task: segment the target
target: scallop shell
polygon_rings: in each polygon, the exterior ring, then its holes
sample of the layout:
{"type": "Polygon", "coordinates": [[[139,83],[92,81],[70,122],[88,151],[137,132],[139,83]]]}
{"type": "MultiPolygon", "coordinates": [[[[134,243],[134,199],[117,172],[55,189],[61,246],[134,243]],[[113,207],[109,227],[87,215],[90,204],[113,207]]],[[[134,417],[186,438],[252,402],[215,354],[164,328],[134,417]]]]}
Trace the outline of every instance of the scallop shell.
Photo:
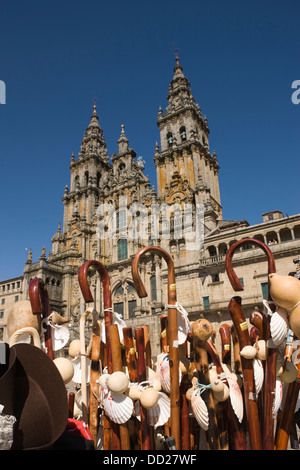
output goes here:
{"type": "Polygon", "coordinates": [[[275,417],[280,407],[282,402],[283,392],[283,388],[281,380],[277,376],[275,384],[275,396],[274,403],[273,416],[275,417]]]}
{"type": "Polygon", "coordinates": [[[57,351],[61,349],[66,345],[70,338],[70,331],[68,327],[64,325],[51,324],[53,351],[57,351]]]}
{"type": "Polygon", "coordinates": [[[110,419],[115,423],[122,424],[128,421],[133,414],[134,406],[133,400],[125,394],[116,394],[110,391],[104,395],[102,402],[104,410],[107,414],[110,419]]]}
{"type": "Polygon", "coordinates": [[[169,355],[165,354],[159,366],[159,376],[161,384],[162,387],[165,392],[170,393],[170,374],[169,359],[169,355]]]}
{"type": "MultiPolygon", "coordinates": [[[[81,356],[79,355],[72,359],[71,361],[73,365],[74,369],[74,374],[72,380],[73,382],[81,384],[82,380],[81,371],[81,356]]],[[[91,382],[90,381],[90,360],[87,356],[86,358],[87,364],[87,383],[91,382]]]]}
{"type": "Polygon", "coordinates": [[[256,357],[253,362],[254,377],[256,394],[259,394],[262,388],[264,380],[264,371],[262,363],[260,359],[256,359],[256,357]]]}
{"type": "Polygon", "coordinates": [[[277,347],[283,342],[283,341],[286,337],[288,332],[289,324],[288,318],[288,314],[286,310],[282,308],[278,308],[272,315],[271,317],[270,324],[270,329],[271,337],[276,348],[277,347]]]}
{"type": "Polygon", "coordinates": [[[186,340],[188,335],[192,330],[191,325],[188,319],[187,314],[187,313],[184,314],[180,312],[182,311],[177,311],[177,323],[178,339],[178,343],[179,345],[184,344],[186,340]]]}
{"type": "Polygon", "coordinates": [[[230,376],[226,376],[229,387],[230,393],[230,400],[232,408],[240,423],[243,421],[244,411],[243,396],[240,388],[236,380],[235,380],[230,376]]]}
{"type": "MultiPolygon", "coordinates": [[[[121,315],[115,312],[112,312],[112,324],[117,324],[120,341],[123,341],[124,338],[123,333],[123,328],[127,327],[126,326],[126,324],[122,318],[121,315]]],[[[103,320],[101,323],[102,328],[101,329],[101,340],[105,345],[106,343],[105,322],[104,320],[103,320]]]]}
{"type": "Polygon", "coordinates": [[[192,393],[191,402],[191,407],[196,420],[202,429],[206,431],[208,429],[209,425],[209,417],[208,410],[206,404],[200,395],[198,390],[196,390],[192,393]]]}
{"type": "MultiPolygon", "coordinates": [[[[159,398],[156,406],[153,408],[147,410],[147,421],[149,425],[155,428],[163,425],[167,422],[170,417],[170,400],[168,396],[163,392],[159,392],[159,398]]],[[[138,399],[135,403],[135,410],[134,410],[136,418],[140,421],[140,403],[138,399]]]]}

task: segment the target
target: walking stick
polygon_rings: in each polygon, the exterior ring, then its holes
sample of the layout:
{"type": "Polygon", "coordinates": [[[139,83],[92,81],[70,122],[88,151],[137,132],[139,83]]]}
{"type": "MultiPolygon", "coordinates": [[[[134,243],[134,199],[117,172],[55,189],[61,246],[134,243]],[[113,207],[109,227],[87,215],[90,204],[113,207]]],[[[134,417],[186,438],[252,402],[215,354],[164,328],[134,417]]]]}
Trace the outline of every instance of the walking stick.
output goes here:
{"type": "Polygon", "coordinates": [[[44,335],[46,352],[49,357],[54,361],[54,356],[52,340],[51,325],[47,324],[47,320],[50,314],[49,298],[47,289],[42,279],[38,278],[35,278],[30,281],[29,288],[29,296],[32,310],[33,314],[41,315],[42,321],[42,327],[45,331],[44,335]]]}
{"type": "MultiPolygon", "coordinates": [[[[121,347],[119,333],[118,329],[118,325],[114,324],[109,326],[109,334],[111,342],[113,372],[122,371],[122,360],[121,347]]],[[[127,422],[119,425],[120,438],[121,450],[130,450],[130,440],[128,426],[127,422]]]]}
{"type": "MultiPolygon", "coordinates": [[[[138,374],[136,356],[132,327],[125,327],[122,329],[123,333],[125,350],[125,359],[128,370],[129,378],[131,383],[137,383],[138,379],[138,374]]],[[[132,441],[131,445],[132,449],[137,450],[137,443],[135,437],[139,435],[140,423],[134,416],[133,421],[133,432],[131,437],[132,441]]]]}
{"type": "MultiPolygon", "coordinates": [[[[288,384],[288,387],[283,408],[280,414],[276,442],[276,450],[287,450],[288,440],[290,435],[292,431],[293,422],[295,410],[300,390],[300,361],[296,365],[298,371],[298,375],[295,381],[288,384]]],[[[298,344],[297,351],[298,357],[300,353],[300,347],[298,344]]]]}
{"type": "Polygon", "coordinates": [[[168,316],[167,314],[163,314],[160,318],[161,328],[160,342],[161,346],[161,352],[164,353],[168,353],[168,343],[167,330],[168,320],[168,316]]]}
{"type": "Polygon", "coordinates": [[[169,349],[170,383],[171,423],[171,434],[175,439],[176,449],[180,451],[180,402],[179,379],[178,339],[177,322],[176,297],[175,270],[173,260],[170,254],[160,247],[149,246],[144,248],[143,248],[136,253],[132,262],[132,277],[139,297],[147,297],[147,292],[146,291],[138,270],[138,266],[140,259],[144,254],[149,252],[154,253],[164,258],[167,264],[168,270],[168,341],[169,349]]]}
{"type": "MultiPolygon", "coordinates": [[[[242,356],[241,357],[241,363],[243,378],[243,385],[245,402],[246,414],[247,418],[251,450],[261,450],[262,447],[259,418],[258,408],[255,395],[254,371],[252,359],[248,359],[242,356]]],[[[238,335],[240,350],[251,344],[244,313],[241,304],[241,297],[233,297],[229,303],[228,308],[238,335]]]]}
{"type": "Polygon", "coordinates": [[[199,385],[203,390],[201,396],[207,407],[209,423],[208,428],[206,431],[206,438],[208,446],[210,450],[220,450],[220,445],[218,428],[214,403],[212,393],[210,387],[209,364],[207,350],[207,342],[213,331],[211,323],[205,319],[199,319],[201,320],[194,321],[192,325],[194,350],[195,364],[197,372],[199,385]]]}
{"type": "MultiPolygon", "coordinates": [[[[108,329],[112,322],[112,309],[111,292],[109,275],[103,264],[95,260],[89,260],[82,264],[79,270],[78,275],[79,283],[84,300],[88,303],[95,302],[91,292],[88,280],[88,272],[91,267],[95,268],[99,274],[101,279],[103,292],[104,316],[106,342],[105,351],[105,359],[108,372],[110,375],[112,372],[112,357],[109,333],[108,329]]],[[[104,450],[110,450],[110,431],[112,431],[112,447],[116,450],[120,448],[118,432],[118,427],[115,423],[111,423],[105,412],[104,414],[104,450]]]]}
{"type": "MultiPolygon", "coordinates": [[[[135,329],[136,350],[137,354],[137,362],[138,382],[140,383],[146,381],[146,372],[145,351],[144,328],[139,327],[135,329]]],[[[141,423],[140,430],[141,450],[151,450],[151,442],[150,427],[147,420],[147,410],[140,403],[140,413],[141,423]]]]}
{"type": "MultiPolygon", "coordinates": [[[[97,321],[97,312],[89,307],[82,315],[80,319],[80,347],[81,369],[81,394],[82,416],[85,423],[89,425],[88,400],[88,382],[87,359],[87,349],[85,343],[85,327],[87,318],[91,315],[93,320],[93,327],[94,329],[97,321]]],[[[92,372],[90,375],[90,382],[91,388],[96,386],[95,382],[92,386],[92,379],[95,381],[99,376],[95,377],[92,372]]],[[[94,361],[93,367],[95,367],[95,363],[97,360],[94,353],[93,363],[94,361]]],[[[95,339],[92,337],[93,342],[95,343],[95,339]]],[[[99,335],[99,344],[100,342],[100,333],[99,335]]],[[[100,344],[99,347],[100,350],[100,344]]]]}
{"type": "MultiPolygon", "coordinates": [[[[228,408],[228,413],[229,441],[230,447],[234,450],[246,450],[246,440],[243,423],[240,423],[234,411],[230,399],[227,406],[228,408]]],[[[220,326],[219,331],[221,337],[222,351],[222,363],[229,366],[231,369],[231,337],[232,335],[231,330],[232,330],[230,325],[225,323],[220,326]]],[[[220,374],[224,372],[221,364],[218,364],[219,360],[219,357],[214,357],[214,362],[217,367],[217,371],[220,370],[220,374]]],[[[227,380],[227,385],[230,386],[228,382],[227,380]]]]}
{"type": "MultiPolygon", "coordinates": [[[[168,353],[168,314],[162,314],[160,318],[161,331],[160,338],[161,353],[166,354],[168,353]]],[[[165,437],[170,437],[170,417],[169,420],[164,425],[164,433],[165,437]]]]}
{"type": "MultiPolygon", "coordinates": [[[[224,420],[228,421],[228,432],[229,448],[232,450],[246,450],[246,440],[244,431],[242,423],[240,423],[237,416],[234,411],[230,398],[223,402],[218,403],[217,405],[224,413],[224,420]]],[[[217,374],[222,378],[225,374],[223,381],[230,389],[230,385],[227,379],[218,354],[216,349],[213,345],[210,339],[207,342],[207,349],[208,353],[211,358],[213,363],[216,367],[217,374]]],[[[222,343],[224,340],[224,344],[229,344],[230,338],[230,329],[231,329],[229,325],[223,325],[225,326],[222,330],[222,343]]],[[[225,353],[227,361],[229,361],[228,354],[228,350],[225,348],[225,353]]],[[[220,442],[222,445],[221,432],[220,428],[220,442]]],[[[227,363],[222,361],[225,365],[227,363]]],[[[224,351],[224,348],[221,349],[224,351]]],[[[218,423],[219,426],[219,420],[218,423]]]]}
{"type": "Polygon", "coordinates": [[[230,325],[225,323],[221,325],[219,329],[219,333],[221,338],[222,352],[222,363],[227,365],[231,367],[231,329],[230,325]]]}
{"type": "MultiPolygon", "coordinates": [[[[191,386],[191,381],[189,371],[184,363],[182,369],[182,377],[180,387],[180,399],[181,421],[181,450],[190,450],[190,424],[189,403],[187,399],[186,394],[188,390],[191,386]]],[[[181,359],[185,359],[187,356],[187,340],[185,343],[180,346],[182,357],[181,359]]]]}
{"type": "Polygon", "coordinates": [[[92,339],[91,355],[90,374],[90,387],[89,410],[89,429],[91,433],[92,437],[94,441],[95,449],[97,449],[98,420],[98,392],[97,381],[99,378],[100,370],[100,358],[101,328],[101,324],[97,320],[93,326],[92,339]]]}
{"type": "MultiPolygon", "coordinates": [[[[270,318],[269,314],[266,323],[266,339],[268,342],[265,379],[264,383],[263,436],[262,445],[264,450],[274,450],[274,417],[273,413],[275,397],[276,377],[276,372],[277,350],[272,341],[270,331],[270,318]]],[[[244,290],[232,267],[232,258],[235,250],[246,244],[251,244],[257,246],[263,250],[267,257],[268,265],[268,282],[269,286],[268,293],[269,300],[272,300],[270,294],[270,285],[269,274],[276,272],[275,261],[273,254],[267,245],[260,241],[252,238],[247,238],[235,242],[229,249],[226,255],[225,265],[228,276],[232,286],[235,291],[239,291],[244,290]]]]}

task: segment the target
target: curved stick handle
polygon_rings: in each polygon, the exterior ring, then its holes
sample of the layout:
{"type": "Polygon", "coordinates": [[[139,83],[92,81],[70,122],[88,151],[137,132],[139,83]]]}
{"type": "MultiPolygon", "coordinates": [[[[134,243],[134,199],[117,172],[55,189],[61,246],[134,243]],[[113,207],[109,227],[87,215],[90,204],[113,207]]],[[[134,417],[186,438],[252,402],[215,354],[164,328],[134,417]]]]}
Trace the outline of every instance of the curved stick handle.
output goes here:
{"type": "Polygon", "coordinates": [[[94,267],[99,274],[101,279],[103,292],[104,316],[105,324],[106,346],[106,360],[108,369],[108,373],[112,373],[112,360],[111,347],[109,333],[109,327],[112,323],[112,305],[111,294],[110,279],[107,271],[103,264],[96,260],[89,260],[82,264],[78,272],[78,279],[81,291],[84,298],[85,302],[89,303],[94,301],[94,299],[90,289],[88,278],[88,272],[91,267],[94,267]]]}
{"type": "Polygon", "coordinates": [[[175,272],[173,259],[169,253],[160,247],[154,246],[147,246],[138,251],[134,257],[132,263],[132,273],[133,281],[139,297],[146,297],[147,293],[144,285],[141,279],[138,269],[138,265],[140,260],[143,255],[149,252],[157,254],[166,261],[168,269],[168,331],[169,353],[170,376],[171,386],[170,400],[171,404],[171,431],[172,435],[175,439],[176,449],[180,451],[180,398],[179,375],[178,339],[177,317],[176,302],[175,272]]]}
{"type": "MultiPolygon", "coordinates": [[[[50,314],[49,299],[48,292],[43,280],[39,278],[35,278],[30,281],[29,288],[29,296],[32,310],[33,314],[40,315],[42,319],[46,319],[50,314]]],[[[45,345],[48,357],[49,356],[53,361],[54,357],[51,329],[50,325],[46,325],[46,330],[44,335],[45,339],[45,345]]]]}
{"type": "Polygon", "coordinates": [[[34,346],[39,347],[37,348],[41,349],[41,345],[40,336],[36,328],[30,327],[25,327],[18,330],[16,330],[11,336],[9,342],[9,346],[11,347],[15,344],[17,343],[19,337],[25,334],[29,334],[32,338],[34,346]]]}
{"type": "Polygon", "coordinates": [[[148,252],[151,252],[156,254],[163,258],[166,261],[168,269],[168,286],[169,304],[176,304],[176,289],[174,289],[175,283],[175,276],[174,263],[172,258],[170,254],[166,251],[160,247],[154,246],[147,246],[138,251],[134,257],[132,263],[132,274],[135,287],[140,298],[147,297],[147,293],[144,285],[140,276],[138,269],[138,265],[140,260],[142,256],[148,252]]]}
{"type": "MultiPolygon", "coordinates": [[[[238,241],[233,244],[229,249],[226,255],[225,262],[225,266],[228,277],[232,286],[235,291],[242,291],[244,290],[232,266],[232,258],[234,253],[236,249],[240,248],[241,246],[251,244],[260,247],[264,251],[267,256],[268,262],[268,274],[276,272],[274,256],[272,252],[266,244],[260,241],[253,238],[246,238],[238,241]]],[[[269,293],[269,299],[271,299],[269,293]]]]}
{"type": "Polygon", "coordinates": [[[82,294],[84,298],[85,302],[89,303],[95,301],[91,292],[88,280],[88,271],[90,267],[94,267],[99,274],[101,279],[103,290],[104,308],[111,308],[111,294],[110,281],[108,273],[106,269],[103,264],[96,260],[89,260],[82,264],[83,265],[79,268],[78,275],[78,279],[82,294]]]}

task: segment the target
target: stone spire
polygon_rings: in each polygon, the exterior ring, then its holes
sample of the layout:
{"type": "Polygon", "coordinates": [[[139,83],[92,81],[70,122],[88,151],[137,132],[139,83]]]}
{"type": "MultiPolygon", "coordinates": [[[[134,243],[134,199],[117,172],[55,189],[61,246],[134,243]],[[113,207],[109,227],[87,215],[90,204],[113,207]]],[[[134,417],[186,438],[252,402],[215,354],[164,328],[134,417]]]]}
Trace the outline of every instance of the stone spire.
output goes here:
{"type": "Polygon", "coordinates": [[[91,116],[91,121],[84,134],[81,147],[79,154],[79,158],[87,158],[93,156],[101,157],[105,162],[108,162],[108,157],[105,140],[103,134],[103,132],[99,124],[99,120],[96,108],[96,103],[93,107],[93,112],[91,116]]]}
{"type": "Polygon", "coordinates": [[[125,127],[123,123],[121,126],[121,133],[120,137],[118,141],[118,146],[119,154],[122,154],[128,152],[129,148],[129,141],[126,137],[125,132],[125,127]]]}
{"type": "Polygon", "coordinates": [[[196,108],[195,101],[192,92],[190,88],[190,83],[188,79],[184,76],[182,67],[179,63],[179,57],[176,55],[175,59],[176,63],[174,70],[174,75],[169,87],[167,98],[169,103],[166,109],[166,114],[176,112],[184,107],[191,106],[196,108]]]}

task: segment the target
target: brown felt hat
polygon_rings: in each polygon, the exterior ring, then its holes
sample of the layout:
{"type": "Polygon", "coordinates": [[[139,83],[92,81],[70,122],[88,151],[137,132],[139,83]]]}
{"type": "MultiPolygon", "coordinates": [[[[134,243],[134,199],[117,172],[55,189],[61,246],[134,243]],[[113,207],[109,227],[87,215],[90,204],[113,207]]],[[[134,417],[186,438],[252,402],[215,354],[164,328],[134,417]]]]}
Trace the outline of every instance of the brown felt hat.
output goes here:
{"type": "Polygon", "coordinates": [[[57,367],[44,351],[35,346],[25,343],[16,344],[10,348],[6,343],[1,343],[1,352],[5,347],[5,361],[0,366],[0,404],[4,406],[3,414],[14,415],[17,421],[14,427],[12,450],[50,449],[54,443],[65,431],[68,419],[68,401],[66,388],[57,367]]]}

